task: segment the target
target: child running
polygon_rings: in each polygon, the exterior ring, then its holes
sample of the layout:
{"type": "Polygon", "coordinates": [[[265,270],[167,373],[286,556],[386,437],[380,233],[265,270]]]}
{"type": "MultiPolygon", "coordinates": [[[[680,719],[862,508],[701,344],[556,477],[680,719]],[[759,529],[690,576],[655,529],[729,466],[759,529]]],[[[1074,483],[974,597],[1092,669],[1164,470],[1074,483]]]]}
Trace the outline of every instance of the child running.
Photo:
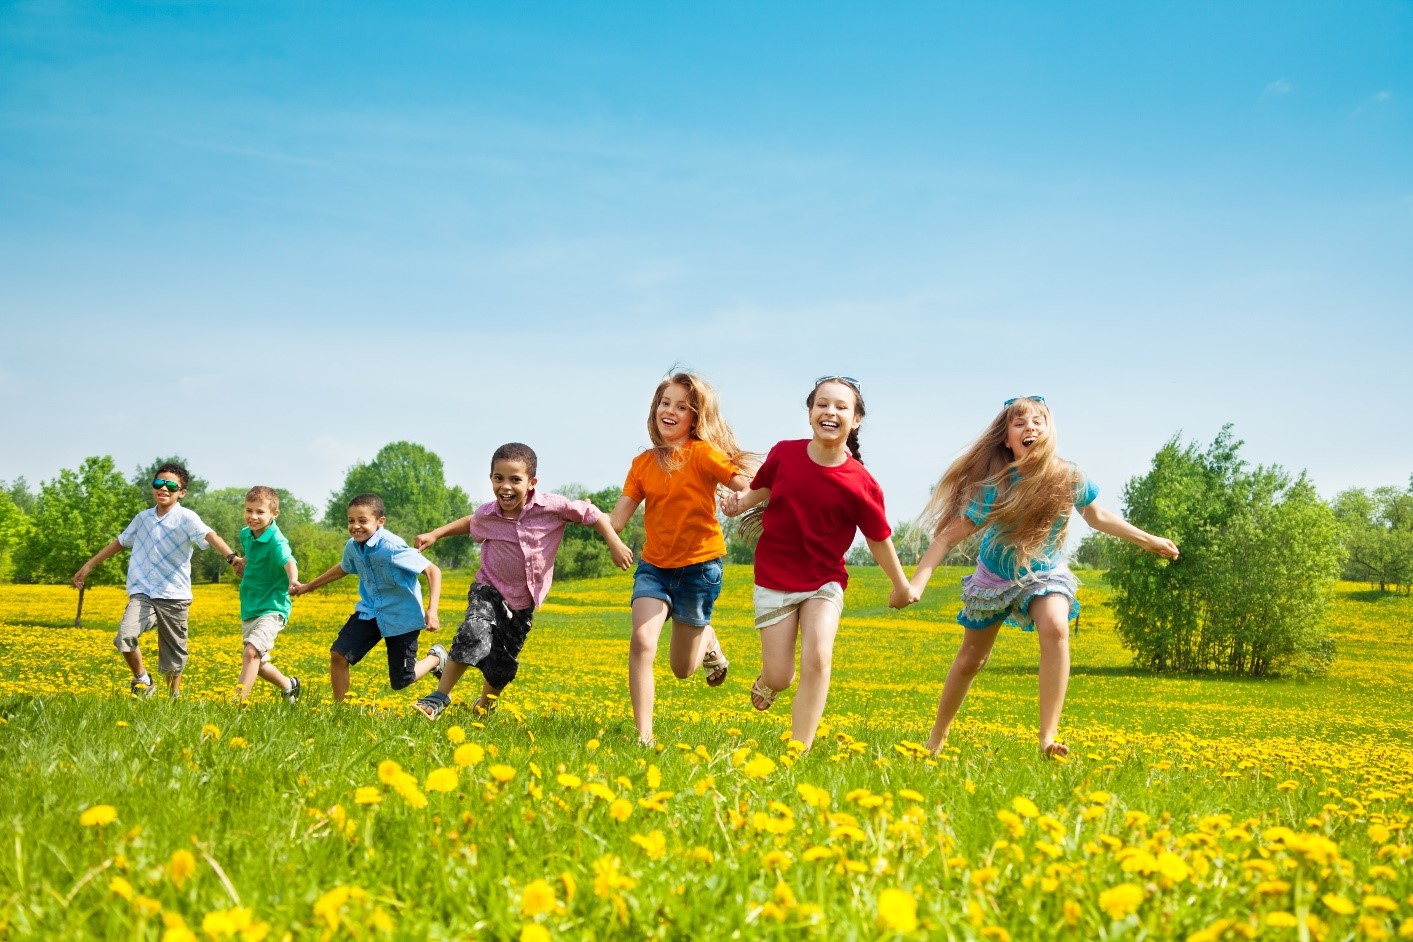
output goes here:
{"type": "Polygon", "coordinates": [[[645,541],[635,575],[631,601],[632,627],[629,656],[630,695],[639,741],[652,744],[655,697],[654,663],[662,628],[670,615],[673,625],[669,658],[674,675],[683,680],[703,667],[708,686],[719,686],[727,676],[729,664],[711,624],[713,606],[721,591],[725,540],[715,512],[718,486],[741,492],[749,485],[740,467],[752,457],[741,452],[730,427],[721,416],[715,389],[703,378],[688,372],[675,372],[659,384],[650,403],[646,427],[653,447],[640,453],[632,462],[619,500],[610,516],[614,532],[621,532],[639,505],[645,502],[645,541]]]}
{"type": "Polygon", "coordinates": [[[761,518],[762,533],[755,553],[755,619],[761,635],[762,669],[750,692],[755,709],[768,710],[779,692],[793,683],[797,636],[800,649],[800,685],[792,708],[792,737],[806,749],[812,745],[824,708],[830,681],[833,645],[842,612],[848,576],[844,558],[858,531],[862,531],[872,554],[895,587],[889,604],[901,608],[914,598],[893,544],[880,486],[861,462],[858,430],[866,411],[859,381],[842,375],[818,378],[806,400],[813,438],[781,442],[773,447],[745,493],[733,493],[723,501],[723,512],[733,517],[768,500],[761,518]]]}
{"type": "Polygon", "coordinates": [[[84,563],[73,577],[72,584],[82,590],[89,574],[101,563],[125,549],[133,550],[125,579],[129,599],[113,642],[132,672],[131,691],[134,696],[151,697],[156,687],[144,665],[139,643],[140,634],[156,628],[158,640],[159,672],[165,676],[171,698],[180,697],[182,674],[187,661],[188,612],[192,599],[190,560],[194,549],[204,542],[221,553],[238,574],[244,564],[219,535],[204,523],[198,514],[180,505],[191,477],[183,465],[169,461],[158,468],[151,483],[154,506],[138,513],[121,534],[84,563]]]}
{"type": "MultiPolygon", "coordinates": [[[[963,608],[956,620],[965,628],[962,643],[947,674],[928,748],[939,752],[975,676],[985,666],[1003,621],[1038,632],[1040,648],[1039,685],[1039,748],[1046,757],[1066,757],[1070,749],[1056,738],[1069,675],[1068,623],[1078,615],[1077,580],[1064,563],[1062,548],[1072,505],[1091,527],[1169,559],[1178,559],[1179,549],[1171,540],[1151,535],[1094,503],[1098,490],[1075,465],[1056,455],[1056,436],[1050,411],[1041,395],[1008,399],[986,430],[944,473],[922,515],[934,538],[910,581],[915,598],[920,598],[928,580],[950,549],[984,526],[975,573],[963,578],[963,608]]],[[[896,593],[891,603],[903,601],[896,593]]]]}
{"type": "Polygon", "coordinates": [[[243,644],[242,665],[238,679],[240,703],[246,702],[256,675],[277,687],[288,702],[293,703],[299,698],[302,686],[298,678],[285,675],[271,663],[271,654],[277,634],[287,625],[292,605],[290,590],[299,584],[297,565],[287,540],[275,522],[280,513],[278,492],[268,486],[258,485],[249,489],[245,496],[244,514],[247,525],[239,534],[245,561],[239,589],[243,644]]]}
{"type": "Polygon", "coordinates": [[[468,667],[477,667],[483,674],[482,690],[472,709],[479,714],[493,713],[503,689],[518,675],[519,657],[531,629],[534,610],[544,602],[552,583],[554,561],[568,522],[594,526],[609,547],[614,564],[625,571],[632,562],[632,552],[609,526],[609,518],[590,502],[537,491],[537,457],[532,448],[519,442],[501,445],[492,455],[490,481],[496,499],[481,506],[473,513],[415,538],[417,550],[426,549],[443,537],[468,534],[481,544],[481,564],[468,593],[467,612],[455,635],[436,690],[419,699],[414,705],[429,720],[436,720],[450,704],[450,694],[468,667]]]}
{"type": "Polygon", "coordinates": [[[381,640],[385,644],[390,686],[400,691],[430,673],[440,675],[448,660],[444,646],[433,643],[426,657],[417,658],[420,632],[439,630],[440,569],[385,528],[385,504],[378,494],[364,493],[351,498],[347,510],[348,540],[340,561],[310,582],[290,587],[290,594],[298,597],[351,574],[358,574],[359,602],[330,649],[330,677],[334,701],[343,701],[350,687],[350,670],[381,640]],[[426,574],[429,599],[424,612],[418,575],[426,574]]]}

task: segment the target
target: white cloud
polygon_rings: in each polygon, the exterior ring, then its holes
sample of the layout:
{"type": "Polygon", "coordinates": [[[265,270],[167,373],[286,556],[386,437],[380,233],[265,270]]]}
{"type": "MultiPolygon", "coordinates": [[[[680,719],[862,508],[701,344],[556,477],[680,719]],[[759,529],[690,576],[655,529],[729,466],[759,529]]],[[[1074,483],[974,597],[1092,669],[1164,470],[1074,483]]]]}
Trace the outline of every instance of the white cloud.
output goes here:
{"type": "Polygon", "coordinates": [[[1265,88],[1262,95],[1263,98],[1281,96],[1288,94],[1294,89],[1289,79],[1285,78],[1280,78],[1269,83],[1265,88]]]}

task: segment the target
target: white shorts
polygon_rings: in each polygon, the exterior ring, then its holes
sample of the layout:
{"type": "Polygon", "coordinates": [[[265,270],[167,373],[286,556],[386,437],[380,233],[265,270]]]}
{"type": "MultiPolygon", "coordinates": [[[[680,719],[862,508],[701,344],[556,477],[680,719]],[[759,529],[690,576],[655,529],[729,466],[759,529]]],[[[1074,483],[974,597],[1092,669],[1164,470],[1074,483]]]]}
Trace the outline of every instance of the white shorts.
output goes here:
{"type": "Polygon", "coordinates": [[[277,612],[264,614],[242,622],[242,638],[244,643],[252,645],[261,655],[261,663],[270,663],[270,656],[276,637],[285,625],[285,618],[277,612]]]}
{"type": "Polygon", "coordinates": [[[805,602],[811,599],[823,599],[834,604],[842,615],[843,608],[844,588],[837,582],[830,581],[814,591],[785,592],[754,585],[755,627],[761,629],[780,622],[796,611],[805,602]]]}

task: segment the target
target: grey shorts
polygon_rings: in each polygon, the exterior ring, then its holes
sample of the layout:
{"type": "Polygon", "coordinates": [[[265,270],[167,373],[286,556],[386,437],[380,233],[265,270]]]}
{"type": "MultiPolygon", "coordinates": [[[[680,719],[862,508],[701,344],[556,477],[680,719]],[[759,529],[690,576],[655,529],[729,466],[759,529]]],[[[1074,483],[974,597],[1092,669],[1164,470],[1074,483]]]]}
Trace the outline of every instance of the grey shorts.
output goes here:
{"type": "Polygon", "coordinates": [[[269,663],[277,634],[286,626],[284,616],[277,612],[264,614],[242,622],[242,641],[252,646],[261,654],[261,663],[269,663]]]}
{"type": "Polygon", "coordinates": [[[157,632],[159,657],[158,668],[162,674],[177,674],[183,671],[188,658],[187,644],[189,600],[153,599],[143,594],[133,594],[129,599],[113,642],[120,652],[129,653],[139,650],[138,640],[140,635],[155,628],[157,632]]]}
{"type": "Polygon", "coordinates": [[[755,626],[760,629],[776,624],[796,612],[803,603],[811,599],[822,599],[834,604],[842,616],[844,593],[843,587],[839,583],[831,581],[813,591],[787,592],[754,585],[755,626]]]}

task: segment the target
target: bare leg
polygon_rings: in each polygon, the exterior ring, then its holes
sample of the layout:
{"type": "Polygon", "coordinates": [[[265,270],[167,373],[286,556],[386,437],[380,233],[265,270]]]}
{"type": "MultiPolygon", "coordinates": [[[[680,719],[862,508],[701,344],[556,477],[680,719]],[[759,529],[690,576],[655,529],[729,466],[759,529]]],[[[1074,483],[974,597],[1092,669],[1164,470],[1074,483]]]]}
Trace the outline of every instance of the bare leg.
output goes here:
{"type": "MultiPolygon", "coordinates": [[[[759,679],[763,685],[778,692],[787,688],[795,681],[795,651],[799,625],[799,614],[797,610],[778,622],[760,630],[762,650],[762,667],[759,679]]],[[[752,700],[757,709],[763,709],[762,705],[753,693],[752,700]]]]}
{"type": "Polygon", "coordinates": [[[711,626],[700,627],[683,624],[674,619],[669,654],[672,671],[677,678],[684,679],[692,676],[701,666],[703,658],[707,651],[717,648],[718,641],[711,626]]]}
{"type": "Polygon", "coordinates": [[[342,654],[336,651],[330,651],[330,678],[333,696],[336,702],[342,701],[345,697],[350,686],[350,667],[349,663],[342,654]]]}
{"type": "Polygon", "coordinates": [[[143,661],[140,649],[136,648],[130,652],[120,652],[126,663],[129,667],[134,679],[140,678],[145,672],[143,661]]]}
{"type": "Polygon", "coordinates": [[[241,670],[238,677],[239,701],[243,703],[247,700],[255,678],[260,671],[261,663],[261,653],[251,644],[247,643],[243,646],[241,670]]]}
{"type": "Polygon", "coordinates": [[[633,630],[630,644],[629,675],[630,697],[639,740],[645,743],[653,742],[653,715],[655,703],[655,684],[653,668],[660,633],[669,611],[668,604],[660,599],[641,597],[632,601],[633,630]]]}
{"type": "Polygon", "coordinates": [[[949,669],[938,705],[936,720],[926,747],[934,753],[940,750],[945,743],[952,723],[975,677],[986,664],[1001,627],[1000,621],[986,629],[964,629],[962,643],[949,669]]]}
{"type": "Polygon", "coordinates": [[[1068,620],[1070,600],[1062,594],[1035,597],[1030,604],[1030,614],[1035,619],[1040,647],[1040,661],[1038,678],[1039,696],[1039,747],[1045,755],[1067,756],[1070,751],[1066,745],[1055,740],[1067,690],[1070,667],[1068,620]]]}
{"type": "MultiPolygon", "coordinates": [[[[414,682],[421,679],[440,664],[440,659],[434,654],[429,654],[419,659],[414,666],[414,682]]],[[[451,661],[448,657],[448,665],[451,661]]]]}
{"type": "Polygon", "coordinates": [[[179,697],[181,688],[182,672],[175,672],[170,674],[165,675],[170,696],[174,698],[179,697]]]}
{"type": "Polygon", "coordinates": [[[259,665],[258,675],[263,679],[277,687],[282,691],[288,690],[289,682],[289,678],[280,671],[272,664],[272,663],[266,662],[259,665]]]}
{"type": "Polygon", "coordinates": [[[496,688],[484,680],[481,694],[473,705],[473,712],[479,715],[486,715],[494,710],[496,701],[505,687],[496,688]]]}
{"type": "Polygon", "coordinates": [[[801,633],[800,652],[800,683],[792,708],[792,738],[804,744],[806,750],[812,745],[826,702],[832,671],[832,649],[839,625],[840,609],[833,603],[823,599],[809,599],[800,606],[799,617],[801,633]]]}

